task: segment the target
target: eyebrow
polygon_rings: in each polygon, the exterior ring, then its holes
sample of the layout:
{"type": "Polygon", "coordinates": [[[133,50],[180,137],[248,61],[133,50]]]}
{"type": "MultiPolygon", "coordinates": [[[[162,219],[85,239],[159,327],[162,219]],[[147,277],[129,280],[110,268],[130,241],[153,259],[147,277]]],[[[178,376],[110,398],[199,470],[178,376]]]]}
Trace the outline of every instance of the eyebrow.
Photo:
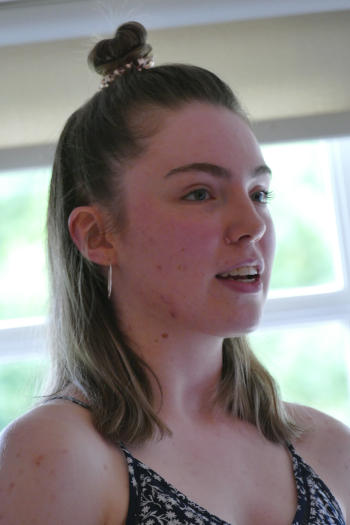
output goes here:
{"type": "MultiPolygon", "coordinates": [[[[209,163],[193,163],[181,166],[172,169],[164,176],[168,177],[174,174],[187,172],[194,171],[200,171],[205,172],[215,177],[225,178],[227,179],[231,178],[231,173],[228,169],[221,166],[209,163]]],[[[272,175],[271,169],[266,165],[264,164],[257,167],[252,171],[251,175],[254,177],[264,175],[272,175]]]]}

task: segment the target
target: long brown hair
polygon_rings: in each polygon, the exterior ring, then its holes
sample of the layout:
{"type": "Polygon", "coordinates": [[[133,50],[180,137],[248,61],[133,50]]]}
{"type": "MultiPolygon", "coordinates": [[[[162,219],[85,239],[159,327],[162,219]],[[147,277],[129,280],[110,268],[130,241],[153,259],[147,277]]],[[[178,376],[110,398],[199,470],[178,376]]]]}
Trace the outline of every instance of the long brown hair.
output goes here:
{"type": "MultiPolygon", "coordinates": [[[[121,183],[125,160],[142,153],[145,147],[142,137],[152,133],[153,115],[162,108],[175,110],[192,101],[201,101],[226,108],[246,118],[238,101],[230,88],[213,73],[193,65],[173,64],[144,69],[137,67],[139,58],[151,58],[151,47],[146,42],[146,32],[143,26],[134,21],[119,27],[114,37],[99,42],[89,55],[89,62],[96,71],[104,76],[127,64],[132,64],[122,75],[116,76],[68,119],[58,142],[51,181],[47,223],[50,279],[51,285],[51,326],[52,374],[48,398],[63,392],[72,385],[87,398],[96,428],[107,438],[128,443],[141,442],[168,430],[155,411],[150,380],[151,370],[133,349],[126,336],[121,330],[118,316],[107,297],[106,277],[101,268],[84,257],[72,241],[67,227],[69,215],[75,207],[97,202],[108,209],[113,207],[113,213],[117,223],[122,226],[125,216],[121,183]],[[146,123],[141,124],[142,116],[147,113],[146,123]]],[[[224,340],[222,374],[215,401],[234,416],[255,424],[268,439],[279,443],[291,439],[297,434],[296,426],[289,420],[280,400],[274,380],[254,356],[244,337],[224,340]]]]}

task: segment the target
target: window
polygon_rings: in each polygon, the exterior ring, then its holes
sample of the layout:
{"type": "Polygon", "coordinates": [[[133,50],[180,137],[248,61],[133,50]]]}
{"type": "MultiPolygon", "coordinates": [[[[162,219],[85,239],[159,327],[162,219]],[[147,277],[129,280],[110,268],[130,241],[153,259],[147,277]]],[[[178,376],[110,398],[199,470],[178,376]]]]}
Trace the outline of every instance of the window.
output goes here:
{"type": "Polygon", "coordinates": [[[268,165],[272,167],[272,188],[275,198],[270,205],[275,224],[277,241],[277,251],[271,285],[271,297],[320,292],[340,290],[344,286],[340,249],[340,240],[338,235],[335,210],[335,197],[332,185],[332,141],[318,140],[263,146],[263,154],[268,165]]]}
{"type": "Polygon", "coordinates": [[[0,225],[0,320],[45,316],[47,308],[47,285],[45,253],[44,245],[45,239],[45,219],[50,171],[49,167],[44,168],[13,170],[0,173],[0,202],[2,219],[0,225]]]}
{"type": "MultiPolygon", "coordinates": [[[[260,329],[250,337],[255,352],[276,378],[285,399],[314,406],[331,414],[350,424],[350,280],[350,250],[346,241],[350,232],[350,189],[345,183],[345,175],[350,169],[350,138],[339,138],[268,144],[263,146],[264,156],[273,173],[272,189],[275,195],[270,207],[275,221],[278,245],[269,296],[260,329]]],[[[1,244],[0,261],[0,399],[1,427],[29,407],[38,382],[45,376],[45,335],[44,320],[47,304],[47,298],[43,244],[47,192],[50,170],[40,162],[37,169],[3,171],[0,175],[0,197],[3,220],[0,225],[1,244]]]]}
{"type": "Polygon", "coordinates": [[[0,223],[0,368],[0,428],[32,406],[36,395],[40,389],[40,383],[45,374],[44,338],[43,327],[47,310],[47,278],[45,252],[45,220],[50,172],[50,167],[40,167],[27,169],[12,169],[0,173],[0,203],[2,219],[0,223]]]}
{"type": "Polygon", "coordinates": [[[257,355],[278,381],[284,399],[313,406],[330,414],[350,424],[350,324],[348,314],[350,306],[349,276],[350,272],[349,251],[346,241],[350,228],[349,213],[350,194],[345,183],[346,166],[349,162],[349,138],[317,140],[263,146],[263,152],[267,163],[272,169],[275,200],[271,205],[271,210],[276,226],[277,250],[269,297],[261,329],[249,337],[257,355]]]}
{"type": "Polygon", "coordinates": [[[3,358],[0,362],[0,430],[8,424],[13,419],[32,407],[35,401],[35,397],[40,391],[40,386],[45,374],[45,360],[38,355],[29,355],[22,358],[7,359],[3,358]]]}
{"type": "Polygon", "coordinates": [[[256,353],[261,361],[278,381],[282,395],[284,400],[312,406],[320,410],[324,411],[350,425],[350,331],[346,325],[338,321],[327,321],[316,323],[306,323],[292,326],[263,329],[250,337],[251,342],[256,353]]]}

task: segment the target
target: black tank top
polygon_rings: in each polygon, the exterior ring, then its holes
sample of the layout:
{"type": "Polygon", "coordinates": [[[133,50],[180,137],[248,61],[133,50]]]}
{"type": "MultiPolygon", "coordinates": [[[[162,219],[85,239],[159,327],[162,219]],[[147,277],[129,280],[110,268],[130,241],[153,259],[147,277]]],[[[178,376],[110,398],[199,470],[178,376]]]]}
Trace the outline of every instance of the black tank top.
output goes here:
{"type": "MultiPolygon", "coordinates": [[[[126,525],[134,525],[138,524],[147,525],[165,524],[178,525],[230,525],[192,501],[170,484],[162,477],[131,455],[125,446],[120,445],[128,461],[130,494],[129,509],[126,525]]],[[[292,525],[346,525],[340,506],[328,488],[310,466],[306,464],[296,452],[292,445],[287,445],[292,457],[294,474],[297,491],[297,509],[292,525]]]]}
{"type": "MultiPolygon", "coordinates": [[[[129,507],[126,525],[230,525],[194,502],[170,484],[164,478],[135,458],[124,445],[119,444],[127,460],[129,475],[129,507]]],[[[295,516],[291,525],[346,525],[345,520],[338,502],[325,484],[313,470],[296,452],[293,446],[289,443],[288,448],[292,458],[294,475],[297,492],[297,508],[295,516]]],[[[67,396],[57,396],[56,399],[67,399],[86,408],[90,408],[86,404],[74,398],[67,396]]]]}

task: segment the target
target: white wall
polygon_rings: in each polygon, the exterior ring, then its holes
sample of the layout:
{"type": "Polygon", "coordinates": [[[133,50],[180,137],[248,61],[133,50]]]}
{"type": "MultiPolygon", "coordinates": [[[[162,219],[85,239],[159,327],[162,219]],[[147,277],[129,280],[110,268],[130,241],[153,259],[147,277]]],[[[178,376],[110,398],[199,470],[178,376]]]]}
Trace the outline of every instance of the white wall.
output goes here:
{"type": "MultiPolygon", "coordinates": [[[[208,25],[157,30],[150,31],[149,41],[153,46],[157,64],[172,61],[193,63],[207,67],[220,75],[235,89],[254,121],[313,115],[350,112],[350,10],[337,12],[313,14],[270,19],[242,21],[208,25]]],[[[69,114],[97,90],[98,77],[89,71],[86,62],[87,54],[93,43],[92,39],[81,38],[4,47],[0,48],[1,79],[0,86],[0,149],[25,145],[55,142],[59,132],[69,114]]]]}

